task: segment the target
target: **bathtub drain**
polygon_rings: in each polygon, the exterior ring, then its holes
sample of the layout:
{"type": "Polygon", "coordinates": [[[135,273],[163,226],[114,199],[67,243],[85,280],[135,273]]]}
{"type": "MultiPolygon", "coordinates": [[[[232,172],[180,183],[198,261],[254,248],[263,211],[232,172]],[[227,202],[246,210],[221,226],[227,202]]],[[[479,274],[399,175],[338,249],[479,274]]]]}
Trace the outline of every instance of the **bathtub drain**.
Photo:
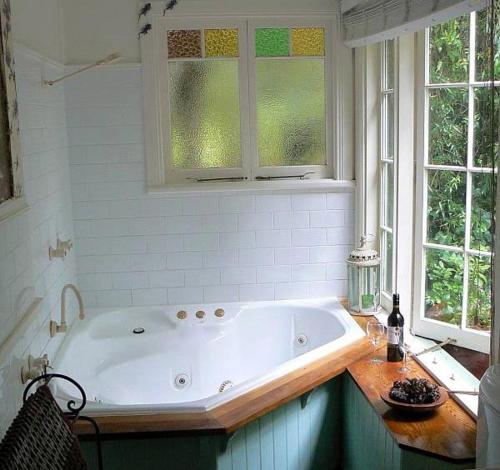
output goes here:
{"type": "Polygon", "coordinates": [[[233,382],[229,380],[224,380],[226,381],[223,381],[219,388],[219,393],[221,393],[226,390],[233,387],[233,382]]]}
{"type": "Polygon", "coordinates": [[[132,332],[135,334],[141,334],[145,332],[145,329],[141,327],[137,327],[132,330],[132,332]]]}

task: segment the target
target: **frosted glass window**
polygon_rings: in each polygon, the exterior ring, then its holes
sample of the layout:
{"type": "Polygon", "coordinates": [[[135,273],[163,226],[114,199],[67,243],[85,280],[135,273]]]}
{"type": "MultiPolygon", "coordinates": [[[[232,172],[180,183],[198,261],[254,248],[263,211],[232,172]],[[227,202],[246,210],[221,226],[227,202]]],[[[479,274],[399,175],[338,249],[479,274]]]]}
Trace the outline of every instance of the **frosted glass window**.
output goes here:
{"type": "Polygon", "coordinates": [[[192,58],[201,57],[201,30],[172,30],[167,32],[168,58],[192,58]]]}
{"type": "Polygon", "coordinates": [[[205,57],[239,57],[238,29],[207,29],[204,31],[205,47],[205,57]]]}
{"type": "Polygon", "coordinates": [[[292,56],[324,56],[324,28],[293,28],[291,32],[292,46],[292,56]]]}
{"type": "Polygon", "coordinates": [[[237,60],[211,60],[207,61],[181,61],[169,63],[169,81],[172,159],[174,168],[190,169],[199,168],[232,168],[241,167],[239,89],[237,60]]]}
{"type": "Polygon", "coordinates": [[[324,165],[326,161],[324,61],[315,59],[300,59],[286,60],[272,59],[270,60],[258,60],[256,64],[257,116],[257,130],[259,161],[260,166],[324,165]]]}
{"type": "Polygon", "coordinates": [[[255,30],[255,41],[256,57],[262,57],[289,56],[289,28],[259,28],[255,30]]]}

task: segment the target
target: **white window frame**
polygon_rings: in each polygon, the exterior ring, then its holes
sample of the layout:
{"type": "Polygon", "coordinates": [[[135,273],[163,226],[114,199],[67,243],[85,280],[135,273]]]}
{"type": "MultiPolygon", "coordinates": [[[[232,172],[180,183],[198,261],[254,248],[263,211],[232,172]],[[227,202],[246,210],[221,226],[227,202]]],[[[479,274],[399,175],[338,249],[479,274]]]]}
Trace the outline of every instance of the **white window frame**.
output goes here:
{"type": "MultiPolygon", "coordinates": [[[[395,85],[394,108],[394,176],[393,253],[393,290],[401,294],[400,304],[405,320],[405,328],[409,331],[411,327],[413,276],[413,238],[414,148],[414,35],[410,34],[395,39],[394,81],[395,85]],[[405,116],[400,121],[397,116],[405,116]]],[[[356,87],[357,91],[356,116],[357,204],[358,209],[356,231],[358,237],[364,234],[378,234],[382,210],[380,166],[382,127],[381,96],[382,55],[380,43],[356,49],[356,87]],[[372,194],[378,194],[377,199],[372,194]]],[[[392,310],[392,296],[381,292],[381,305],[387,311],[392,310]]]]}
{"type": "MultiPolygon", "coordinates": [[[[474,88],[479,85],[475,81],[475,61],[470,62],[468,82],[463,83],[441,84],[437,87],[455,87],[467,88],[469,95],[468,134],[470,138],[467,148],[467,159],[465,167],[458,167],[429,164],[427,160],[428,150],[428,118],[427,114],[428,104],[428,90],[437,86],[430,83],[428,75],[428,57],[429,38],[428,31],[418,33],[417,66],[417,138],[416,142],[417,160],[415,239],[415,272],[413,330],[415,334],[443,341],[449,337],[455,338],[460,346],[486,353],[490,353],[490,333],[482,332],[466,328],[467,310],[468,270],[467,254],[492,255],[469,248],[471,211],[472,173],[486,173],[491,170],[473,168],[473,138],[474,88]],[[427,170],[438,169],[462,172],[466,174],[466,185],[467,189],[466,210],[465,242],[463,248],[452,248],[426,242],[427,222],[426,212],[427,204],[427,170]],[[433,319],[425,318],[425,247],[430,248],[446,248],[450,251],[455,251],[464,255],[464,280],[465,292],[463,298],[463,306],[462,321],[460,326],[450,325],[433,319]]],[[[475,12],[471,13],[469,55],[475,58],[475,12]]],[[[500,82],[495,82],[496,87],[500,82]]]]}
{"type": "Polygon", "coordinates": [[[380,130],[379,145],[379,160],[378,164],[379,178],[379,214],[378,227],[379,249],[382,261],[381,266],[381,287],[380,298],[382,307],[387,310],[392,309],[392,295],[395,291],[396,255],[396,240],[397,200],[396,196],[397,182],[397,162],[398,158],[396,141],[398,116],[397,112],[398,104],[398,75],[397,71],[398,59],[398,40],[394,39],[393,69],[394,73],[392,90],[386,87],[387,79],[387,41],[380,43],[380,67],[379,82],[380,90],[379,113],[380,130]],[[392,228],[383,223],[387,221],[386,206],[386,184],[388,180],[385,171],[392,165],[393,175],[393,188],[392,199],[393,203],[392,218],[392,228]],[[393,96],[393,154],[392,159],[387,158],[387,151],[388,143],[386,139],[387,135],[389,94],[393,96]],[[385,272],[387,265],[383,262],[387,257],[384,240],[392,234],[392,286],[385,286],[385,272]]]}
{"type": "Polygon", "coordinates": [[[353,178],[353,165],[350,155],[352,144],[349,139],[353,132],[346,129],[349,122],[336,118],[342,113],[348,117],[351,113],[351,98],[348,91],[353,85],[347,81],[353,76],[336,64],[346,58],[345,67],[349,68],[351,58],[342,46],[338,32],[338,17],[330,13],[319,16],[297,14],[293,16],[272,15],[265,17],[252,15],[205,17],[172,16],[168,18],[156,14],[151,17],[152,30],[142,41],[142,55],[144,67],[144,93],[145,135],[148,190],[152,192],[174,190],[237,189],[273,189],[331,187],[339,184],[331,179],[346,181],[353,178]],[[168,69],[165,48],[165,33],[170,24],[171,29],[223,27],[240,27],[240,113],[241,117],[242,169],[176,170],[172,172],[168,169],[169,157],[165,151],[170,139],[167,82],[164,78],[168,69]],[[256,135],[254,27],[293,26],[316,26],[325,28],[325,83],[326,165],[275,167],[258,167],[256,135]],[[207,184],[189,183],[188,178],[234,177],[244,176],[248,178],[245,182],[231,183],[213,183],[207,184]],[[306,180],[268,181],[253,181],[256,176],[271,176],[300,175],[310,171],[316,172],[306,180]],[[241,92],[246,83],[249,93],[241,92]],[[253,100],[254,106],[248,105],[253,100]]]}

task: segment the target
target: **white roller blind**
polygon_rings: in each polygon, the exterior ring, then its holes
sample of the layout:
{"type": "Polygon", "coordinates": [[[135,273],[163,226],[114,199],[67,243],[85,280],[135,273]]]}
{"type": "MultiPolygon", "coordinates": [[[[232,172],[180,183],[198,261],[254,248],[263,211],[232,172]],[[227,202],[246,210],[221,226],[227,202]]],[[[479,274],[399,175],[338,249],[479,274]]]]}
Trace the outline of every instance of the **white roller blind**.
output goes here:
{"type": "Polygon", "coordinates": [[[342,20],[344,32],[344,42],[349,47],[357,47],[394,38],[401,35],[421,30],[425,28],[482,8],[489,4],[488,0],[361,0],[341,0],[342,20]]]}

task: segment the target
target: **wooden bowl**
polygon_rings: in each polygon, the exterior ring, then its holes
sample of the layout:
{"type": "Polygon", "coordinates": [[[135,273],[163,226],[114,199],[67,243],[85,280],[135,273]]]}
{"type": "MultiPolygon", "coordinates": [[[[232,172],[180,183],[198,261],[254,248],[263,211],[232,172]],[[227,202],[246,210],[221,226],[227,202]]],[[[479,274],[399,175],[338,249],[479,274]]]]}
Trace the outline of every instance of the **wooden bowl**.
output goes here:
{"type": "Polygon", "coordinates": [[[432,403],[420,404],[410,404],[394,400],[389,396],[389,391],[385,391],[381,393],[381,397],[384,402],[391,407],[396,409],[414,413],[427,413],[435,410],[444,404],[448,400],[449,396],[448,392],[442,387],[438,385],[438,389],[440,394],[440,398],[436,401],[432,403]]]}

